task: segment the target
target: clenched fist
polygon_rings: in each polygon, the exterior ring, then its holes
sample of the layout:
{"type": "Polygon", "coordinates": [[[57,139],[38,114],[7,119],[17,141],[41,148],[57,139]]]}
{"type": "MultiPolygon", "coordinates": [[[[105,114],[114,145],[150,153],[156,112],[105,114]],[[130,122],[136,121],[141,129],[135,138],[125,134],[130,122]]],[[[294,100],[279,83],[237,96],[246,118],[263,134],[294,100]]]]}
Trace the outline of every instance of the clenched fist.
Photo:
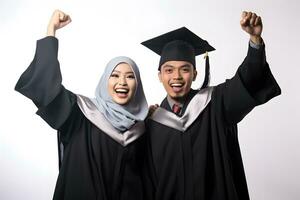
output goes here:
{"type": "Polygon", "coordinates": [[[242,28],[245,32],[249,33],[250,37],[251,41],[257,44],[260,44],[262,41],[261,35],[263,27],[261,17],[256,15],[256,13],[248,12],[244,11],[242,14],[240,22],[240,24],[242,28]]]}
{"type": "Polygon", "coordinates": [[[55,36],[56,30],[57,30],[65,26],[71,22],[71,20],[70,16],[59,10],[55,10],[49,22],[47,32],[47,36],[55,36]]]}

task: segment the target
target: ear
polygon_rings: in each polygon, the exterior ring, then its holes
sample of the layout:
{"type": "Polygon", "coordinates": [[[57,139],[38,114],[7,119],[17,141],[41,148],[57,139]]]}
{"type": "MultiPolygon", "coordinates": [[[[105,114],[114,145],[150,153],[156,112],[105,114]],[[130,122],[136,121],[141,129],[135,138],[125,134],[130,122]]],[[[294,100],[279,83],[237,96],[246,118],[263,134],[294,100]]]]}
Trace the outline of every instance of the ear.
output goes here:
{"type": "Polygon", "coordinates": [[[193,73],[193,81],[195,81],[197,76],[197,70],[194,70],[193,73]]]}
{"type": "Polygon", "coordinates": [[[161,83],[162,81],[162,76],[161,78],[162,74],[161,76],[161,71],[158,71],[158,77],[161,83]]]}

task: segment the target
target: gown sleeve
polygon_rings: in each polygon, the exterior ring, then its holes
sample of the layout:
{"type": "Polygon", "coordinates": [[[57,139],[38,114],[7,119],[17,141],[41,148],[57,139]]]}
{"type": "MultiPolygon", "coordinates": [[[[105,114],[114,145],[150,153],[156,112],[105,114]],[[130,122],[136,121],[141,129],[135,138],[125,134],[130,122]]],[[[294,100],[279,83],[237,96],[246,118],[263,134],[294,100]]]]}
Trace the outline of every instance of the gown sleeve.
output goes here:
{"type": "Polygon", "coordinates": [[[274,97],[281,94],[281,90],[271,72],[268,64],[266,60],[265,51],[265,47],[263,44],[259,49],[254,48],[249,45],[248,52],[246,57],[243,62],[238,69],[234,77],[222,84],[216,87],[217,93],[221,94],[222,98],[223,110],[225,119],[227,123],[232,124],[237,123],[243,119],[255,106],[263,104],[267,102],[274,97]]]}
{"type": "Polygon", "coordinates": [[[55,37],[49,36],[37,41],[36,52],[33,60],[27,69],[23,73],[19,79],[15,87],[15,90],[32,100],[38,109],[36,113],[40,116],[53,128],[58,130],[62,126],[69,116],[71,112],[72,108],[76,103],[76,95],[64,88],[62,84],[62,78],[60,70],[59,62],[57,58],[58,50],[58,41],[55,37]]]}

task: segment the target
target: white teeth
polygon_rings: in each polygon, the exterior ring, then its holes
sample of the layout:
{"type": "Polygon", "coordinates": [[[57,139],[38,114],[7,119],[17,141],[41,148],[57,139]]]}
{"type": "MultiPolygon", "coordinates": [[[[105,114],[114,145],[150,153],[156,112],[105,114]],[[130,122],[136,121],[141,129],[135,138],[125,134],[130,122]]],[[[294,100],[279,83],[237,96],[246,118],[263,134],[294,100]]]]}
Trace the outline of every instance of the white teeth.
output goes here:
{"type": "Polygon", "coordinates": [[[124,93],[128,92],[128,89],[117,89],[114,91],[124,93]]]}
{"type": "Polygon", "coordinates": [[[173,87],[180,87],[184,85],[179,83],[175,83],[170,85],[173,87]]]}

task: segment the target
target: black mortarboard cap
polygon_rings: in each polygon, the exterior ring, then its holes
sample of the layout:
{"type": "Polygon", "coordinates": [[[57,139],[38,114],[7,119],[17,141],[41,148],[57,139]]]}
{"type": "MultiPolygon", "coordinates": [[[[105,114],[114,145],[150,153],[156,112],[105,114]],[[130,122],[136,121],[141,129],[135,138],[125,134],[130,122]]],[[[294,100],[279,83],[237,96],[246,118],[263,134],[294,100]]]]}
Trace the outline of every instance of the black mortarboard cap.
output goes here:
{"type": "Polygon", "coordinates": [[[168,61],[173,60],[187,61],[191,63],[195,66],[195,56],[203,54],[207,52],[215,50],[212,46],[210,46],[208,42],[202,39],[198,36],[185,27],[182,27],[149,40],[140,43],[145,46],[161,56],[159,67],[163,64],[168,61]]]}
{"type": "MultiPolygon", "coordinates": [[[[159,71],[161,67],[165,62],[174,60],[177,61],[186,61],[191,63],[196,68],[195,56],[199,55],[215,50],[207,41],[202,39],[198,36],[185,27],[180,28],[164,34],[143,42],[141,44],[145,46],[161,56],[158,69],[159,71]]],[[[204,82],[202,86],[206,87],[209,81],[209,63],[208,56],[206,56],[206,67],[205,78],[204,82]]]]}

